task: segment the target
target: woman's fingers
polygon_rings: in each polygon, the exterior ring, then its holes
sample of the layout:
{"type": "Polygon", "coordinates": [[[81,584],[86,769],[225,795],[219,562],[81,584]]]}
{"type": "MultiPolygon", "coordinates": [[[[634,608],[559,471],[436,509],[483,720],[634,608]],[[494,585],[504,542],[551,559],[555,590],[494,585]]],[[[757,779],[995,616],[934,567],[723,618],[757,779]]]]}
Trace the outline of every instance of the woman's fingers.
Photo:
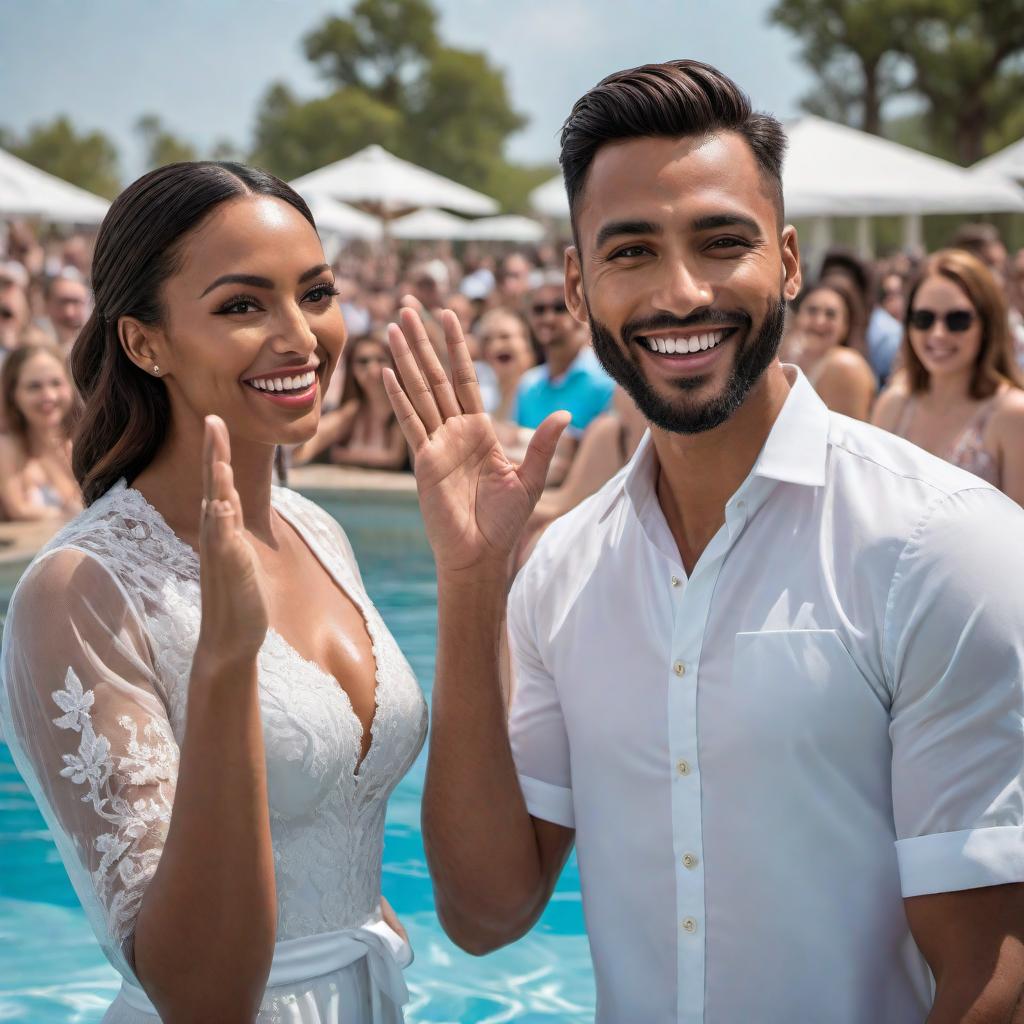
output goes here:
{"type": "Polygon", "coordinates": [[[414,354],[434,400],[443,420],[460,414],[461,410],[446,372],[440,361],[421,318],[417,311],[406,308],[399,311],[404,335],[410,340],[414,354]]]}
{"type": "Polygon", "coordinates": [[[417,452],[428,439],[428,433],[415,409],[404,391],[393,370],[386,366],[383,370],[384,386],[403,434],[413,453],[417,452]]]}
{"type": "Polygon", "coordinates": [[[446,309],[441,317],[445,332],[452,372],[455,396],[462,409],[469,414],[485,412],[474,366],[465,339],[460,322],[454,312],[446,309]]]}
{"type": "Polygon", "coordinates": [[[520,478],[534,501],[538,500],[545,486],[548,470],[559,440],[562,434],[571,421],[571,415],[563,410],[550,415],[538,426],[531,439],[524,458],[517,471],[520,478]]]}
{"type": "Polygon", "coordinates": [[[392,323],[388,329],[388,338],[405,394],[409,399],[428,433],[433,433],[441,424],[443,420],[429,384],[424,378],[403,327],[392,323]]]}

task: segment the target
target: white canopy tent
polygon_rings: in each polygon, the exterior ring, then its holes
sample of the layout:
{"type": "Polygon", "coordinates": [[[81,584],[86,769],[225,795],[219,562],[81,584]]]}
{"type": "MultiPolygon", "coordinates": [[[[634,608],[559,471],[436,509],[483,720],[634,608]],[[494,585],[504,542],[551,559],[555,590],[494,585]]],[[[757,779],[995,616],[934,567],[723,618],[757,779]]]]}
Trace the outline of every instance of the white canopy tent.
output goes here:
{"type": "Polygon", "coordinates": [[[536,243],[542,240],[545,234],[545,227],[533,219],[517,215],[504,215],[494,217],[482,218],[468,223],[468,237],[483,241],[497,241],[516,242],[525,244],[536,243]]]}
{"type": "MultiPolygon", "coordinates": [[[[826,243],[829,217],[858,217],[858,241],[862,249],[870,248],[870,216],[903,215],[905,244],[920,244],[921,215],[944,213],[981,213],[1024,211],[1024,191],[1007,180],[980,175],[918,150],[814,116],[805,116],[787,124],[788,147],[783,178],[787,218],[815,218],[812,245],[826,243]]],[[[555,177],[530,195],[534,208],[550,216],[568,218],[568,205],[561,179],[555,177]]]]}
{"type": "Polygon", "coordinates": [[[381,225],[378,219],[372,216],[322,194],[309,193],[303,196],[309,205],[321,235],[349,239],[361,239],[372,240],[381,237],[381,225]]]}
{"type": "Polygon", "coordinates": [[[101,222],[110,205],[108,201],[46,172],[0,149],[0,217],[37,217],[54,223],[96,226],[101,222]]]}
{"type": "Polygon", "coordinates": [[[390,233],[394,238],[406,240],[458,240],[470,237],[468,233],[470,222],[438,209],[426,208],[392,221],[390,233]]]}
{"type": "Polygon", "coordinates": [[[975,173],[1011,179],[1018,182],[1024,183],[1024,138],[973,165],[971,171],[975,173]]]}
{"type": "Polygon", "coordinates": [[[488,215],[498,212],[498,203],[489,197],[393,155],[378,145],[371,145],[353,155],[295,179],[291,185],[304,194],[320,194],[357,206],[385,219],[390,219],[410,211],[425,208],[441,207],[470,215],[488,215]]]}

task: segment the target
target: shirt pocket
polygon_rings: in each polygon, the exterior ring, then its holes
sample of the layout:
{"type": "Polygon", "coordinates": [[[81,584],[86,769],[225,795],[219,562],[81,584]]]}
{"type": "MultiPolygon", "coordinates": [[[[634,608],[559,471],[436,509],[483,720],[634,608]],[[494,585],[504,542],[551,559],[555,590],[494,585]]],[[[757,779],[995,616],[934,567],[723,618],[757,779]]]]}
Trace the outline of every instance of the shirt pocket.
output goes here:
{"type": "Polygon", "coordinates": [[[865,725],[871,733],[887,730],[888,716],[836,630],[828,629],[799,629],[736,633],[731,681],[737,714],[748,716],[750,728],[775,744],[788,738],[793,743],[829,746],[838,754],[848,748],[852,755],[863,741],[865,725]]]}

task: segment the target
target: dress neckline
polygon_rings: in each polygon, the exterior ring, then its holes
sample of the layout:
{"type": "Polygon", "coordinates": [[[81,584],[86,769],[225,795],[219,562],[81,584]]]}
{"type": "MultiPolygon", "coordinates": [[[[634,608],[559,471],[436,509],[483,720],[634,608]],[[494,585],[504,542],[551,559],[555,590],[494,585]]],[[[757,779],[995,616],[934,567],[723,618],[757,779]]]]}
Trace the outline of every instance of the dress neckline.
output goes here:
{"type": "MultiPolygon", "coordinates": [[[[349,584],[335,565],[332,553],[321,547],[316,540],[284,506],[286,502],[280,500],[282,489],[274,487],[271,499],[273,508],[295,532],[333,582],[360,612],[371,646],[371,652],[374,662],[374,711],[369,724],[370,742],[363,756],[362,745],[366,729],[356,713],[350,696],[337,678],[317,662],[305,656],[272,625],[267,631],[287,652],[290,656],[327,681],[340,693],[346,708],[358,727],[359,743],[353,773],[356,782],[361,778],[363,768],[377,750],[382,697],[384,692],[380,656],[380,635],[368,602],[364,601],[357,588],[349,584]]],[[[142,506],[155,527],[165,534],[169,544],[198,580],[200,562],[198,552],[179,537],[156,507],[142,493],[122,479],[112,487],[110,493],[117,491],[142,506]]]]}

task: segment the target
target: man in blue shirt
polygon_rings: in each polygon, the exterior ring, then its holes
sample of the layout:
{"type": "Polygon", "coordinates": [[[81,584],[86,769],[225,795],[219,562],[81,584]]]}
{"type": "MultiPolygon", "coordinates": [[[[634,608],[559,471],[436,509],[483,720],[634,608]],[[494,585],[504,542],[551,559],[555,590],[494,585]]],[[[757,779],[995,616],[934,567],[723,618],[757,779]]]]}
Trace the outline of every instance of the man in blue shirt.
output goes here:
{"type": "Polygon", "coordinates": [[[572,415],[569,431],[580,435],[588,424],[609,406],[615,384],[601,366],[577,324],[567,310],[564,292],[564,277],[560,271],[547,271],[528,297],[527,314],[532,332],[545,357],[544,363],[526,372],[520,381],[516,405],[516,421],[523,427],[534,429],[552,412],[566,409],[572,415]]]}

